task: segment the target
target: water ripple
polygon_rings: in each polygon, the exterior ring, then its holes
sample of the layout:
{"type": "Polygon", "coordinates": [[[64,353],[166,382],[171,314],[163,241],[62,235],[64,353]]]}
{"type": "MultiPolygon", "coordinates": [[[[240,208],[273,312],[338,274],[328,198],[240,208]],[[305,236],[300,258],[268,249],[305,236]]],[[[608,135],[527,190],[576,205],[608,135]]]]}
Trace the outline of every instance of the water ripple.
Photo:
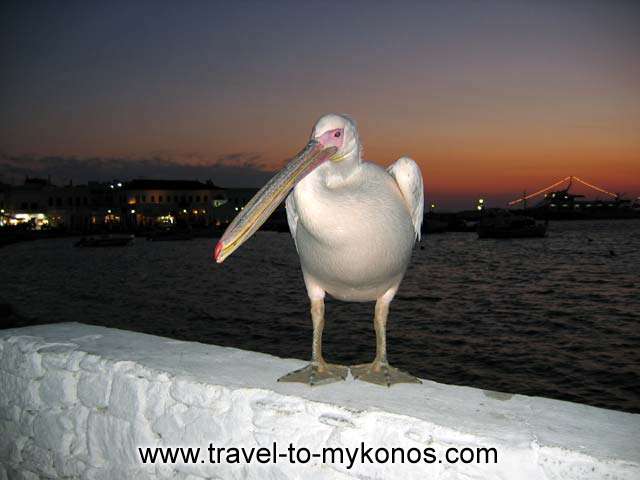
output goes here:
{"type": "MultiPolygon", "coordinates": [[[[459,233],[426,236],[423,249],[414,250],[414,258],[390,311],[388,340],[391,362],[420,376],[446,383],[470,385],[485,389],[547,396],[640,413],[640,291],[637,272],[640,264],[640,221],[636,221],[552,222],[548,239],[477,241],[475,234],[459,233]]],[[[306,294],[293,242],[288,234],[260,232],[220,267],[210,260],[213,238],[183,242],[148,242],[137,240],[132,247],[120,249],[75,249],[71,239],[31,242],[3,248],[0,302],[11,304],[25,322],[81,321],[184,339],[260,351],[287,357],[309,358],[312,332],[306,294]]],[[[327,358],[334,362],[359,363],[371,360],[375,352],[372,304],[345,303],[327,300],[324,350],[327,358]]]]}

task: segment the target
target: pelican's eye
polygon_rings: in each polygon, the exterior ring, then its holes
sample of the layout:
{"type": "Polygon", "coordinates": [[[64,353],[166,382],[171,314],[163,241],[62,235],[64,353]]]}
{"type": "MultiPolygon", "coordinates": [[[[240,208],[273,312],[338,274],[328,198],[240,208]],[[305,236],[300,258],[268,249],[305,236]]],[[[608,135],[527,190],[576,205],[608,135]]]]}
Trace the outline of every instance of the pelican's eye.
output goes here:
{"type": "Polygon", "coordinates": [[[341,136],[341,132],[339,131],[337,131],[334,135],[335,138],[339,138],[341,136]]]}

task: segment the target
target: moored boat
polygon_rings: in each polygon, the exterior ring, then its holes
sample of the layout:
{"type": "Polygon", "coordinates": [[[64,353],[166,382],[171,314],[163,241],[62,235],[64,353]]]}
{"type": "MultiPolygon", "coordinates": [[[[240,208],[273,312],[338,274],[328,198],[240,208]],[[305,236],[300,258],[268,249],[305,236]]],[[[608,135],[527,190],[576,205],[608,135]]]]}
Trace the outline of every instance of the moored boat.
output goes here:
{"type": "Polygon", "coordinates": [[[189,229],[185,229],[165,228],[167,229],[162,229],[151,232],[147,237],[147,240],[152,241],[179,241],[192,240],[194,237],[192,231],[189,229]]]}
{"type": "Polygon", "coordinates": [[[133,241],[134,237],[133,235],[127,236],[118,236],[105,235],[101,236],[83,237],[75,243],[75,247],[109,247],[124,246],[128,245],[133,241]]]}
{"type": "Polygon", "coordinates": [[[501,210],[489,211],[483,217],[477,227],[477,231],[479,239],[490,238],[540,238],[546,236],[547,222],[538,222],[534,218],[501,210]]]}

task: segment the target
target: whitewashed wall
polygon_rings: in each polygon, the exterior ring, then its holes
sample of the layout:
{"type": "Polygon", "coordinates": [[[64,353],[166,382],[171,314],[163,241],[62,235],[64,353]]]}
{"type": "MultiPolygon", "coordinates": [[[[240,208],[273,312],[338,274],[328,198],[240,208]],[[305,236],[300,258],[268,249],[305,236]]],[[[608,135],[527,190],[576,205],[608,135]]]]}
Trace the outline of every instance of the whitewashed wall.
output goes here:
{"type": "Polygon", "coordinates": [[[275,383],[277,377],[305,363],[267,355],[74,323],[0,331],[0,479],[76,478],[89,479],[163,478],[280,479],[414,478],[433,479],[640,479],[640,416],[547,399],[504,394],[425,381],[422,385],[397,385],[390,389],[354,381],[311,388],[301,385],[275,383]],[[274,441],[284,448],[290,443],[318,451],[324,446],[358,446],[362,441],[373,447],[432,447],[441,452],[448,447],[495,447],[498,451],[498,465],[454,464],[388,465],[324,465],[317,461],[297,466],[281,461],[274,465],[198,465],[144,466],[138,460],[136,446],[201,446],[270,447],[274,441]]]}

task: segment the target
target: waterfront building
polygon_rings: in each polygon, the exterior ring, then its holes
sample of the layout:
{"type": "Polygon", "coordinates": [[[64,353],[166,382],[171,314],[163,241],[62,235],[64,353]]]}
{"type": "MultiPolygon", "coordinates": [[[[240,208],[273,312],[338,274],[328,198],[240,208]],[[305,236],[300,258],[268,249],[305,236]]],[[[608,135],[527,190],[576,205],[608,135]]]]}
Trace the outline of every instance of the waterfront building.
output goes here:
{"type": "Polygon", "coordinates": [[[204,182],[185,180],[133,180],[129,182],[90,182],[85,185],[74,185],[56,186],[46,179],[27,178],[23,185],[16,186],[4,184],[0,186],[0,216],[3,226],[17,226],[27,229],[62,228],[80,232],[105,229],[125,229],[151,227],[157,224],[170,224],[183,222],[195,226],[207,226],[224,221],[225,213],[215,211],[227,202],[223,189],[216,186],[210,181],[204,182]]]}

